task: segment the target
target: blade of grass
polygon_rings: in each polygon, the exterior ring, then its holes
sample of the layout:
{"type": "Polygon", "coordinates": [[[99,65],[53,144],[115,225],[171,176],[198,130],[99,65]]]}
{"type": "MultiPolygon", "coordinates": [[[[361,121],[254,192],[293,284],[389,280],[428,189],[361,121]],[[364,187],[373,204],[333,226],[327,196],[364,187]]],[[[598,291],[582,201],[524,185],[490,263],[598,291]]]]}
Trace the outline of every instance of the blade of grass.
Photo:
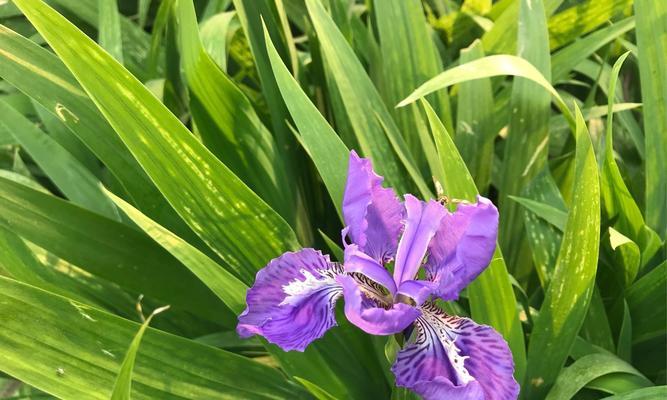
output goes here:
{"type": "MultiPolygon", "coordinates": [[[[611,220],[615,219],[614,228],[631,239],[641,249],[641,266],[645,266],[660,248],[660,237],[646,225],[642,213],[624,182],[619,168],[615,160],[613,146],[613,113],[610,113],[614,105],[614,95],[608,95],[608,113],[605,137],[605,147],[602,156],[602,162],[601,179],[602,183],[601,192],[607,217],[611,220]]],[[[626,52],[614,64],[611,74],[608,93],[614,94],[620,70],[630,52],[626,52]]]]}
{"type": "Polygon", "coordinates": [[[183,219],[245,283],[251,283],[256,271],[269,260],[287,250],[297,248],[297,242],[293,231],[281,217],[257,196],[222,163],[217,159],[134,77],[73,25],[41,1],[16,0],[16,3],[74,74],[161,192],[183,219]],[[69,37],[67,41],[58,40],[63,35],[69,37]]]}
{"type": "Polygon", "coordinates": [[[293,222],[295,209],[294,184],[288,177],[290,173],[283,150],[273,138],[271,132],[265,127],[248,99],[229,77],[220,70],[204,49],[200,39],[194,7],[192,0],[177,0],[175,10],[178,19],[181,59],[190,90],[192,113],[204,143],[226,166],[288,220],[293,222]]]}
{"type": "Polygon", "coordinates": [[[389,185],[395,187],[399,193],[410,192],[410,178],[424,197],[430,197],[430,190],[417,170],[416,165],[408,151],[403,139],[377,91],[360,62],[333,21],[320,3],[313,0],[306,0],[306,4],[316,32],[324,59],[331,71],[349,119],[364,154],[372,158],[379,173],[385,177],[389,185]],[[382,124],[389,129],[385,133],[382,124]],[[405,167],[406,174],[401,167],[405,167]]]}
{"type": "Polygon", "coordinates": [[[577,360],[571,365],[565,368],[544,400],[568,400],[574,397],[574,395],[588,383],[596,378],[613,373],[621,373],[631,374],[643,378],[644,386],[651,386],[652,382],[647,379],[638,371],[629,364],[612,355],[604,354],[591,354],[583,357],[577,360]]]}
{"type": "Polygon", "coordinates": [[[450,69],[430,79],[416,89],[407,97],[400,102],[396,107],[402,107],[415,101],[433,92],[455,84],[477,79],[509,75],[529,79],[538,84],[552,95],[558,107],[568,120],[572,129],[574,125],[574,117],[558,93],[544,76],[529,62],[519,57],[508,55],[496,55],[484,57],[450,69]]]}
{"type": "Polygon", "coordinates": [[[0,177],[0,225],[31,242],[80,267],[93,274],[117,283],[121,286],[182,308],[213,321],[220,321],[229,326],[232,319],[228,313],[212,310],[214,304],[222,305],[202,283],[164,250],[139,231],[76,206],[63,200],[28,188],[0,177]]]}
{"type": "Polygon", "coordinates": [[[120,16],[117,0],[98,0],[98,44],[103,48],[120,63],[123,63],[122,37],[121,33],[120,16]]]}
{"type": "Polygon", "coordinates": [[[541,398],[548,392],[563,366],[586,315],[594,285],[597,266],[600,228],[599,179],[596,161],[583,117],[577,107],[576,111],[577,121],[577,145],[575,175],[575,191],[572,200],[559,255],[553,276],[534,326],[528,349],[528,365],[523,394],[527,399],[541,398]]]}
{"type": "Polygon", "coordinates": [[[644,106],[644,124],[646,156],[645,177],[645,192],[646,216],[647,224],[659,234],[664,240],[667,236],[667,185],[667,175],[664,170],[664,164],[667,159],[667,94],[667,19],[663,16],[667,15],[667,2],[656,2],[649,0],[639,0],[634,3],[637,22],[636,32],[639,55],[639,68],[642,98],[644,106]]]}
{"type": "MultiPolygon", "coordinates": [[[[427,78],[436,75],[444,69],[431,35],[420,0],[407,0],[405,1],[378,1],[372,4],[380,47],[381,68],[376,68],[375,80],[379,91],[390,110],[407,145],[423,171],[426,161],[422,154],[435,149],[432,143],[423,144],[416,132],[423,130],[428,131],[428,126],[419,111],[418,104],[399,110],[392,107],[427,78]]],[[[448,95],[444,90],[432,95],[427,99],[447,126],[452,127],[452,119],[448,95]]]]}
{"type": "MultiPolygon", "coordinates": [[[[121,362],[120,355],[139,328],[139,324],[121,318],[67,298],[58,296],[0,276],[0,312],[3,316],[3,328],[0,332],[0,370],[47,393],[65,400],[95,399],[108,400],[121,362]]],[[[203,398],[214,399],[237,398],[251,399],[306,398],[307,394],[300,387],[288,383],[279,371],[237,355],[153,329],[147,329],[137,355],[133,374],[135,383],[132,388],[132,399],[139,400],[174,398],[188,399],[203,398]]]]}
{"type": "Polygon", "coordinates": [[[340,218],[342,216],[341,211],[343,192],[347,176],[346,167],[349,156],[349,150],[300,87],[280,58],[267,33],[265,39],[267,46],[267,53],[277,85],[300,134],[299,139],[313,162],[323,180],[340,218]]]}
{"type": "MultiPolygon", "coordinates": [[[[513,81],[510,105],[511,112],[505,148],[503,162],[500,167],[499,198],[499,211],[500,215],[499,240],[512,274],[520,282],[525,282],[532,271],[532,258],[523,256],[530,250],[525,234],[525,226],[520,222],[523,218],[523,211],[517,203],[507,198],[512,195],[520,195],[521,191],[543,168],[548,158],[549,120],[551,111],[549,94],[541,89],[535,82],[519,77],[513,81]]],[[[517,40],[518,56],[531,63],[544,77],[545,81],[550,81],[550,58],[545,10],[542,0],[521,0],[519,8],[519,26],[517,40]]]]}
{"type": "Polygon", "coordinates": [[[169,309],[169,305],[155,309],[141,325],[138,331],[132,340],[121,365],[120,370],[116,378],[110,398],[110,400],[130,400],[131,398],[132,376],[136,359],[140,344],[145,332],[154,316],[169,309]]]}
{"type": "MultiPolygon", "coordinates": [[[[463,159],[481,192],[485,192],[490,182],[493,163],[494,138],[496,133],[494,128],[493,91],[489,78],[460,83],[458,94],[455,143],[460,152],[463,159]]],[[[481,42],[477,40],[469,47],[461,51],[460,62],[463,64],[484,57],[484,52],[481,42]]]]}
{"type": "MultiPolygon", "coordinates": [[[[519,381],[525,372],[525,351],[523,333],[516,306],[516,301],[505,262],[498,246],[489,267],[467,288],[471,309],[471,315],[477,322],[489,324],[499,331],[508,342],[514,356],[515,368],[515,375],[519,381]]],[[[420,100],[421,104],[426,113],[442,166],[441,174],[437,177],[443,185],[446,194],[452,198],[464,199],[474,201],[477,193],[477,188],[454,144],[449,134],[426,100],[420,100]]]]}

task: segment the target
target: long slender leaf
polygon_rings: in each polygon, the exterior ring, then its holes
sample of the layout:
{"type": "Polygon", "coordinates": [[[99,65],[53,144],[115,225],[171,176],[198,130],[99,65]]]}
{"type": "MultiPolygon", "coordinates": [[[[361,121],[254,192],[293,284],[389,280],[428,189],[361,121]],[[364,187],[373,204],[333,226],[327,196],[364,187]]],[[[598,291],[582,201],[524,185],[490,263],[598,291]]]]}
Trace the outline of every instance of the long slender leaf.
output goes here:
{"type": "Polygon", "coordinates": [[[600,214],[598,172],[591,142],[582,115],[577,108],[577,148],[575,172],[575,185],[578,189],[574,192],[556,267],[539,314],[536,320],[528,350],[528,363],[524,396],[529,399],[543,397],[553,384],[563,365],[586,315],[594,285],[598,257],[600,226],[600,214]]]}
{"type": "MultiPolygon", "coordinates": [[[[140,325],[66,298],[61,297],[0,276],[0,312],[3,316],[3,328],[0,332],[0,370],[59,398],[67,400],[94,399],[109,399],[121,361],[121,356],[140,325]]],[[[296,386],[288,384],[278,371],[234,354],[152,329],[147,329],[137,355],[131,399],[191,399],[200,398],[221,399],[236,398],[259,399],[304,398],[303,392],[296,386]]]]}
{"type": "Polygon", "coordinates": [[[639,67],[642,95],[644,106],[644,122],[646,157],[645,188],[646,217],[648,225],[659,233],[664,240],[667,236],[667,186],[667,176],[664,172],[664,163],[667,158],[667,94],[667,17],[667,3],[647,0],[639,0],[634,3],[637,21],[637,40],[639,55],[639,67]]]}
{"type": "Polygon", "coordinates": [[[66,196],[75,203],[83,207],[115,220],[121,220],[115,207],[104,194],[101,184],[93,174],[80,164],[77,160],[50,137],[38,128],[21,114],[6,103],[0,99],[0,112],[3,116],[0,125],[11,131],[19,144],[24,147],[47,175],[66,196]]]}
{"type": "Polygon", "coordinates": [[[179,22],[178,26],[183,67],[191,90],[192,109],[194,118],[205,145],[241,179],[257,192],[275,209],[279,211],[290,221],[294,212],[294,193],[288,180],[285,159],[278,146],[255,112],[250,102],[239,88],[217,66],[204,49],[200,40],[194,7],[191,0],[177,0],[175,9],[179,22]]]}
{"type": "MultiPolygon", "coordinates": [[[[523,224],[517,222],[523,219],[522,210],[518,204],[508,199],[508,196],[520,194],[522,188],[542,170],[547,160],[548,152],[550,101],[549,94],[539,88],[535,82],[517,77],[513,82],[511,99],[509,106],[512,111],[510,118],[503,161],[500,172],[500,216],[499,239],[504,255],[507,259],[513,274],[519,281],[526,280],[532,265],[531,259],[523,256],[529,248],[523,224]]],[[[519,25],[517,41],[518,56],[530,62],[544,77],[546,81],[550,81],[550,59],[545,9],[542,0],[521,0],[519,11],[519,25]]]]}
{"type": "Polygon", "coordinates": [[[566,400],[570,399],[582,388],[588,383],[594,379],[604,375],[621,372],[638,376],[644,379],[645,386],[651,386],[651,382],[647,379],[638,371],[630,365],[619,359],[611,355],[603,354],[592,354],[583,357],[577,360],[560,374],[553,387],[550,391],[545,400],[566,400]]]}
{"type": "Polygon", "coordinates": [[[188,224],[245,283],[251,282],[255,272],[269,260],[285,251],[296,247],[296,240],[293,232],[283,219],[252,192],[223,164],[217,159],[134,77],[68,21],[40,1],[17,0],[17,4],[68,66],[153,181],[177,212],[188,224]],[[71,40],[63,41],[57,39],[66,34],[71,40]]]}
{"type": "MultiPolygon", "coordinates": [[[[508,342],[513,353],[515,365],[515,375],[520,381],[525,371],[525,352],[522,329],[516,308],[516,302],[505,263],[499,248],[497,248],[493,259],[489,266],[468,288],[472,316],[476,321],[489,324],[498,330],[508,342]]],[[[445,194],[451,197],[473,201],[477,192],[474,182],[468,171],[451,138],[437,117],[434,111],[426,101],[422,99],[421,103],[425,110],[438,151],[442,166],[441,176],[437,176],[444,186],[445,194]]]]}
{"type": "Polygon", "coordinates": [[[110,397],[111,400],[130,400],[131,398],[132,375],[137,355],[142,338],[152,319],[156,315],[167,310],[170,306],[165,306],[154,310],[145,320],[140,327],[137,333],[134,337],[123,360],[110,397]]]}
{"type": "Polygon", "coordinates": [[[310,101],[281,60],[267,33],[265,39],[267,46],[267,52],[279,90],[299,131],[300,141],[313,161],[321,176],[340,217],[341,211],[343,192],[347,175],[345,167],[349,157],[349,151],[345,145],[317,109],[310,101]]]}
{"type": "Polygon", "coordinates": [[[210,310],[211,305],[220,304],[212,293],[195,277],[165,251],[140,232],[123,224],[110,220],[55,197],[28,188],[0,177],[0,225],[91,273],[107,279],[146,295],[204,316],[212,320],[231,324],[228,313],[210,310]]]}
{"type": "Polygon", "coordinates": [[[98,38],[98,43],[112,56],[122,64],[123,62],[122,37],[121,33],[120,16],[117,0],[98,0],[98,18],[99,20],[98,25],[99,29],[98,38]]]}
{"type": "Polygon", "coordinates": [[[410,191],[409,176],[416,185],[424,197],[429,197],[430,191],[421,177],[400,133],[377,91],[353,51],[346,42],[344,37],[319,2],[312,0],[305,0],[315,29],[318,34],[318,38],[324,58],[330,68],[349,119],[354,129],[356,137],[365,155],[369,156],[373,159],[377,169],[398,192],[405,193],[410,191]],[[402,165],[407,173],[403,172],[402,165]]]}

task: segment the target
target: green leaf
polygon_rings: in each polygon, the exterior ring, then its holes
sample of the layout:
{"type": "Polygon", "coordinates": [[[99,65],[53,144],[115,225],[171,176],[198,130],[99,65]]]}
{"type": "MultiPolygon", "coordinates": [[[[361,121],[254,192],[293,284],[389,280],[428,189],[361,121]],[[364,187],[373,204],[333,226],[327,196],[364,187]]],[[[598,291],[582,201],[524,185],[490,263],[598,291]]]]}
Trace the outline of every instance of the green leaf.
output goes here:
{"type": "Polygon", "coordinates": [[[617,262],[622,268],[619,272],[619,281],[625,287],[629,286],[635,279],[639,270],[640,258],[640,251],[638,246],[631,240],[613,228],[609,226],[609,236],[610,244],[617,262]]]}
{"type": "Polygon", "coordinates": [[[137,333],[132,340],[123,360],[110,397],[111,400],[130,400],[131,398],[132,376],[135,363],[140,344],[145,332],[154,316],[162,312],[167,310],[170,306],[165,306],[154,310],[145,320],[140,327],[137,333]]]}
{"type": "Polygon", "coordinates": [[[318,400],[336,400],[336,397],[333,396],[320,387],[313,383],[303,378],[298,377],[294,377],[294,379],[303,385],[306,389],[311,394],[318,400]]]}
{"type": "MultiPolygon", "coordinates": [[[[371,73],[376,72],[374,79],[379,92],[394,118],[405,142],[422,167],[425,160],[422,154],[434,153],[430,157],[437,159],[432,141],[422,142],[417,132],[423,131],[428,132],[428,125],[420,114],[418,104],[398,110],[392,107],[427,77],[436,75],[444,69],[424,14],[424,10],[420,0],[406,0],[404,1],[377,1],[373,3],[373,10],[379,43],[380,54],[377,62],[382,64],[380,68],[371,69],[371,73]]],[[[452,127],[452,119],[448,95],[444,90],[429,97],[429,101],[448,127],[452,127]]]]}
{"type": "Polygon", "coordinates": [[[659,234],[664,240],[667,236],[667,206],[667,176],[664,172],[664,163],[667,158],[667,95],[667,21],[664,17],[667,13],[667,2],[656,2],[649,0],[637,0],[634,4],[637,22],[636,32],[639,55],[639,68],[642,98],[644,106],[644,124],[646,156],[645,177],[645,190],[646,218],[647,224],[659,234]]]}
{"type": "MultiPolygon", "coordinates": [[[[468,296],[471,308],[471,315],[477,322],[491,325],[502,334],[508,342],[514,357],[516,377],[521,380],[525,371],[525,352],[522,327],[517,313],[516,302],[505,263],[498,246],[490,265],[467,289],[468,296]]],[[[449,197],[474,201],[478,192],[473,180],[469,173],[450,136],[426,100],[421,100],[421,104],[426,113],[437,149],[442,167],[440,175],[436,176],[443,185],[445,192],[449,197]]]]}
{"type": "Polygon", "coordinates": [[[190,90],[192,113],[204,143],[230,170],[284,216],[289,220],[293,220],[294,208],[294,191],[287,175],[289,171],[279,147],[268,130],[263,124],[249,100],[227,75],[222,72],[206,52],[201,44],[195,12],[192,0],[177,0],[175,10],[178,20],[178,25],[181,59],[190,90]]]}
{"type": "Polygon", "coordinates": [[[206,20],[201,24],[200,33],[202,45],[211,58],[223,71],[227,72],[227,56],[229,49],[229,45],[233,36],[239,27],[236,12],[230,11],[216,14],[206,20]]]}
{"type": "Polygon", "coordinates": [[[591,0],[584,0],[560,12],[549,19],[549,31],[551,48],[555,49],[580,38],[587,33],[606,23],[615,17],[629,14],[633,0],[609,0],[605,1],[591,0]]]}
{"type": "MultiPolygon", "coordinates": [[[[133,21],[123,16],[119,16],[120,22],[120,29],[122,37],[123,59],[126,66],[135,76],[142,81],[149,79],[152,75],[148,65],[145,61],[149,49],[150,43],[149,34],[133,21]]],[[[49,0],[49,4],[57,5],[59,9],[63,8],[73,15],[80,19],[90,26],[95,27],[99,30],[100,11],[98,6],[99,0],[49,0]]]]}
{"type": "Polygon", "coordinates": [[[568,400],[574,397],[574,395],[588,383],[597,378],[608,374],[621,372],[642,377],[646,386],[652,386],[651,382],[632,366],[612,355],[602,354],[591,354],[583,357],[577,360],[571,365],[564,369],[544,400],[568,400]]]}
{"type": "MultiPolygon", "coordinates": [[[[549,93],[541,90],[538,83],[519,77],[514,79],[512,86],[512,92],[509,106],[511,110],[503,160],[500,168],[499,195],[499,213],[504,217],[500,219],[499,234],[501,247],[513,274],[520,282],[526,280],[532,269],[532,260],[524,255],[529,247],[525,233],[525,225],[520,223],[523,211],[519,205],[507,198],[511,195],[520,195],[522,188],[530,182],[543,168],[547,161],[548,151],[550,104],[549,93]]],[[[551,67],[545,9],[542,1],[522,0],[519,6],[519,23],[517,39],[517,55],[533,65],[544,77],[545,81],[550,81],[550,71],[551,67]]]]}
{"type": "Polygon", "coordinates": [[[210,320],[224,322],[228,326],[233,324],[233,316],[212,309],[215,304],[222,305],[204,285],[163,249],[139,231],[76,206],[61,199],[33,190],[0,177],[0,225],[43,248],[93,274],[117,283],[124,287],[192,312],[210,320]]]}
{"type": "MultiPolygon", "coordinates": [[[[39,389],[64,400],[95,399],[109,399],[121,361],[121,356],[140,325],[67,298],[58,296],[0,276],[0,312],[3,316],[3,328],[0,332],[0,370],[39,389]]],[[[237,355],[156,330],[147,328],[137,355],[133,376],[132,398],[138,400],[175,398],[186,399],[204,398],[215,399],[241,398],[250,399],[305,398],[306,394],[298,387],[287,382],[279,371],[237,355]]]]}
{"type": "Polygon", "coordinates": [[[655,387],[643,388],[630,392],[608,397],[605,398],[605,400],[651,400],[655,399],[664,398],[667,394],[667,386],[657,386],[655,387]]]}
{"type": "Polygon", "coordinates": [[[186,242],[163,227],[151,220],[129,204],[108,191],[108,194],[117,205],[129,217],[149,236],[183,264],[207,286],[214,293],[224,302],[235,315],[239,315],[245,308],[245,294],[248,288],[244,283],[240,281],[227,271],[222,268],[207,256],[186,242]]]}
{"type": "Polygon", "coordinates": [[[528,349],[528,363],[524,395],[529,399],[543,397],[553,384],[567,358],[569,351],[586,316],[594,286],[597,267],[600,227],[599,180],[596,161],[583,117],[577,107],[576,111],[577,121],[577,148],[575,162],[575,187],[567,222],[554,274],[535,322],[528,349]]]}
{"type": "Polygon", "coordinates": [[[560,230],[564,232],[567,219],[567,212],[561,209],[548,204],[526,198],[514,196],[508,196],[513,200],[520,204],[530,211],[560,230]]]}
{"type": "Polygon", "coordinates": [[[0,25],[0,76],[36,101],[57,118],[103,162],[136,204],[149,215],[164,223],[165,219],[171,210],[161,195],[119,138],[68,70],[55,55],[5,27],[0,25]]]}
{"type": "MultiPolygon", "coordinates": [[[[628,236],[632,241],[638,245],[641,252],[641,266],[646,265],[659,249],[660,238],[656,233],[645,225],[642,213],[624,182],[619,168],[615,160],[613,146],[613,113],[609,113],[614,104],[614,95],[620,70],[629,53],[624,53],[614,64],[609,82],[608,99],[608,115],[605,138],[606,139],[604,152],[602,152],[602,163],[601,177],[602,185],[601,192],[607,217],[611,220],[615,219],[614,228],[618,230],[620,234],[628,236]]],[[[625,248],[623,252],[632,251],[625,248]]],[[[624,259],[629,254],[623,254],[624,259]]],[[[631,283],[625,280],[626,285],[631,283]]],[[[621,264],[628,267],[632,265],[621,264]]],[[[632,275],[637,273],[630,273],[628,277],[632,275]]]]}
{"type": "Polygon", "coordinates": [[[295,236],[289,225],[217,159],[133,76],[67,20],[40,1],[17,0],[16,3],[70,69],[168,201],[183,219],[245,283],[251,282],[255,272],[269,260],[287,250],[297,248],[295,236]],[[58,40],[63,35],[69,37],[67,41],[58,40]]]}
{"type": "MultiPolygon", "coordinates": [[[[490,183],[494,154],[495,123],[493,91],[490,78],[460,83],[458,95],[455,143],[460,152],[463,159],[481,192],[485,192],[490,183]]],[[[471,46],[461,51],[460,63],[466,63],[485,56],[480,41],[475,41],[471,46]]]]}
{"type": "Polygon", "coordinates": [[[617,347],[616,353],[618,357],[628,362],[631,362],[632,344],[632,318],[628,304],[626,300],[623,300],[623,317],[620,329],[618,334],[617,347]]]}
{"type": "Polygon", "coordinates": [[[637,343],[664,335],[667,324],[667,261],[663,261],[661,264],[632,284],[626,291],[626,298],[629,307],[632,320],[633,343],[637,343]]]}
{"type": "Polygon", "coordinates": [[[21,114],[6,103],[0,99],[0,114],[4,115],[0,123],[7,130],[13,132],[16,140],[31,156],[45,173],[66,196],[75,203],[83,207],[115,220],[121,220],[115,207],[105,195],[101,184],[97,178],[83,166],[76,159],[49,136],[21,114]]]}
{"type": "Polygon", "coordinates": [[[364,154],[372,159],[379,174],[385,177],[389,185],[395,188],[400,193],[410,192],[409,176],[418,188],[423,197],[430,197],[430,191],[420,174],[395,123],[385,106],[380,96],[357,57],[321,4],[314,0],[306,0],[306,4],[316,32],[324,59],[330,69],[350,122],[354,129],[356,137],[364,154]],[[402,171],[402,165],[408,176],[402,171]]]}
{"type": "Polygon", "coordinates": [[[280,92],[299,131],[299,140],[314,163],[325,185],[339,216],[342,216],[341,206],[347,174],[346,168],[349,156],[349,150],[300,87],[297,81],[292,77],[287,68],[282,62],[267,32],[265,39],[269,60],[273,69],[273,73],[280,92]]]}
{"type": "Polygon", "coordinates": [[[520,57],[508,55],[495,55],[481,58],[450,69],[430,79],[419,87],[396,106],[401,107],[411,103],[433,92],[453,85],[471,80],[508,75],[522,77],[533,81],[549,92],[553,97],[558,107],[568,120],[574,122],[574,118],[559,94],[542,74],[532,64],[520,57]]]}
{"type": "Polygon", "coordinates": [[[567,74],[581,62],[602,47],[635,27],[635,20],[632,16],[593,33],[554,53],[552,57],[552,81],[556,82],[567,77],[567,74]]]}
{"type": "Polygon", "coordinates": [[[98,44],[103,48],[120,63],[123,63],[122,37],[121,33],[120,14],[118,7],[117,0],[98,0],[98,44]]]}
{"type": "MultiPolygon", "coordinates": [[[[567,218],[566,207],[556,183],[547,167],[523,190],[523,194],[537,204],[549,207],[548,214],[537,208],[530,208],[531,203],[521,203],[529,212],[523,213],[528,243],[530,247],[536,271],[543,289],[547,287],[554,270],[562,237],[562,232],[567,218]],[[548,222],[547,214],[552,221],[562,228],[556,228],[553,224],[548,222]],[[561,212],[560,217],[554,218],[557,214],[561,212]]],[[[519,198],[509,197],[513,199],[519,198]]]]}

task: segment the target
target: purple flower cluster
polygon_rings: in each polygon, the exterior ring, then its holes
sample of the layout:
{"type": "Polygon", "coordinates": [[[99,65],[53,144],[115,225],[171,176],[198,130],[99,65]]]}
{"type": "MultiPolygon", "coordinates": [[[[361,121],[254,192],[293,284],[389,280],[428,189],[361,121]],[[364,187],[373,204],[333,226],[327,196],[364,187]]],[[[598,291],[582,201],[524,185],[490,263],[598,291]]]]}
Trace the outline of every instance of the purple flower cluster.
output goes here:
{"type": "Polygon", "coordinates": [[[489,265],[495,248],[498,224],[498,211],[488,199],[478,196],[476,203],[460,203],[455,212],[449,212],[438,200],[422,201],[407,193],[401,203],[393,189],[381,187],[383,179],[373,171],[370,160],[361,158],[352,150],[343,202],[344,228],[342,233],[345,249],[343,265],[331,262],[328,256],[310,248],[283,254],[258,272],[255,283],[247,294],[247,309],[239,316],[238,333],[243,337],[259,334],[284,349],[301,351],[335,325],[335,303],[342,295],[346,318],[365,332],[375,335],[390,335],[403,332],[408,333],[404,347],[399,351],[392,367],[397,385],[409,388],[426,399],[495,400],[517,399],[519,388],[513,377],[514,364],[506,341],[490,327],[477,324],[470,319],[448,315],[433,303],[438,298],[447,301],[457,299],[460,292],[489,265]]]}

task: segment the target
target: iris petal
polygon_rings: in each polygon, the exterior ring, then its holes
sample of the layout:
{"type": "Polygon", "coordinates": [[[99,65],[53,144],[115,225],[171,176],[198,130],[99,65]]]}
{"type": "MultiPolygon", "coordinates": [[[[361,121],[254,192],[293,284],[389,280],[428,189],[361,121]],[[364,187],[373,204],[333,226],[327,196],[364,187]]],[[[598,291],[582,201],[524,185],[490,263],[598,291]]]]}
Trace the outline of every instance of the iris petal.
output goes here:
{"type": "Polygon", "coordinates": [[[396,361],[392,367],[398,386],[408,387],[427,400],[449,398],[468,400],[513,400],[518,397],[519,387],[513,376],[514,367],[512,355],[506,342],[498,333],[488,326],[478,325],[469,319],[449,316],[431,303],[425,303],[422,307],[422,316],[416,321],[414,334],[407,346],[398,353],[396,361]]]}
{"type": "Polygon", "coordinates": [[[396,286],[390,274],[383,265],[380,264],[370,256],[360,251],[357,245],[352,244],[345,247],[344,258],[345,258],[344,267],[346,272],[352,272],[361,273],[386,288],[392,296],[396,293],[396,286]]]}
{"type": "Polygon", "coordinates": [[[423,202],[411,195],[405,195],[405,206],[407,217],[405,223],[405,229],[398,245],[394,274],[394,280],[397,286],[400,286],[401,282],[414,279],[421,265],[427,250],[429,243],[440,226],[441,219],[445,216],[446,212],[445,208],[439,203],[435,201],[423,202]]]}
{"type": "Polygon", "coordinates": [[[247,308],[239,317],[237,331],[241,337],[248,337],[257,334],[264,336],[267,340],[279,346],[285,351],[294,350],[302,351],[313,341],[323,336],[326,331],[336,325],[334,308],[335,303],[342,293],[342,287],[336,282],[336,277],[343,272],[341,266],[329,261],[329,257],[316,250],[307,248],[296,252],[288,252],[273,260],[257,273],[254,285],[247,291],[247,308]]]}
{"type": "Polygon", "coordinates": [[[361,329],[370,334],[377,335],[389,335],[403,331],[422,314],[419,309],[410,305],[402,303],[392,303],[391,297],[383,292],[383,288],[361,275],[340,275],[337,279],[342,286],[345,300],[345,314],[348,320],[361,329]]]}
{"type": "Polygon", "coordinates": [[[425,267],[428,279],[438,283],[438,288],[435,294],[445,300],[453,300],[458,298],[460,291],[476,278],[489,264],[492,258],[496,245],[498,226],[498,211],[491,201],[478,195],[476,204],[461,203],[454,213],[447,212],[441,221],[440,226],[429,246],[429,254],[425,267]]]}
{"type": "Polygon", "coordinates": [[[355,151],[351,151],[350,155],[347,181],[343,199],[343,214],[345,223],[349,230],[349,235],[353,243],[357,244],[360,250],[367,254],[380,263],[388,261],[394,257],[399,235],[402,228],[401,223],[403,208],[393,189],[381,187],[383,178],[374,172],[370,160],[359,157],[355,151]]]}

